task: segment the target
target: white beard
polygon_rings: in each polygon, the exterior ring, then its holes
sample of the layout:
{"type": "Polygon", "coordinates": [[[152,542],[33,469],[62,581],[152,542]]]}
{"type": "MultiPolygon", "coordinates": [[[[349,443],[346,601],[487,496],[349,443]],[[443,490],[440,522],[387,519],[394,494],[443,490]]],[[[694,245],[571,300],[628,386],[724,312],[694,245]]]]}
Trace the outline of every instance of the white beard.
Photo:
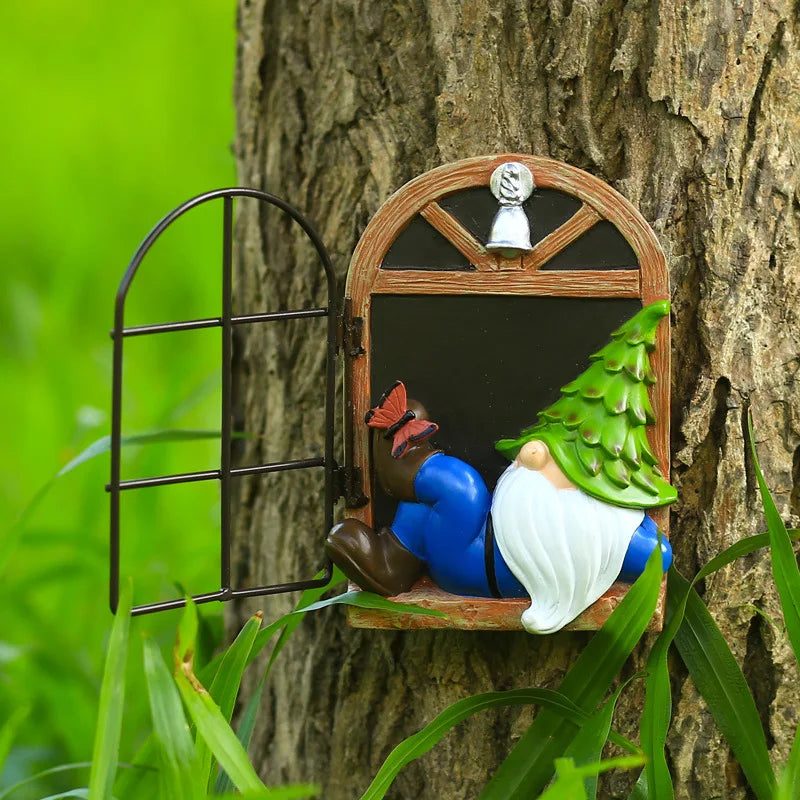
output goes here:
{"type": "Polygon", "coordinates": [[[557,489],[539,472],[512,464],[503,473],[494,492],[491,512],[498,547],[509,568],[531,596],[531,605],[522,615],[523,628],[532,633],[549,633],[559,630],[605,593],[619,574],[631,537],[644,518],[643,511],[617,507],[598,500],[577,489],[557,489]]]}

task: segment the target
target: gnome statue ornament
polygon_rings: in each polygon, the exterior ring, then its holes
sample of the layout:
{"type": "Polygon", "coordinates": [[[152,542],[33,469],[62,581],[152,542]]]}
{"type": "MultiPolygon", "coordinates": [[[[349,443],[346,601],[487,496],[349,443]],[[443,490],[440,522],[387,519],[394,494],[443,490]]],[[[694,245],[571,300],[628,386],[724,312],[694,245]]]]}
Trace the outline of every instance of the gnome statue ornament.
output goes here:
{"type": "Polygon", "coordinates": [[[491,495],[481,477],[468,463],[435,449],[428,440],[438,429],[418,402],[407,400],[404,384],[397,382],[365,419],[373,431],[374,468],[384,491],[399,502],[392,525],[377,532],[353,518],[334,526],[326,541],[326,551],[347,576],[363,588],[388,596],[405,592],[426,572],[442,590],[460,595],[505,598],[530,597],[531,605],[522,613],[522,626],[532,634],[558,631],[604,594],[616,580],[631,582],[641,573],[652,551],[660,546],[664,570],[671,564],[671,548],[644,509],[666,505],[675,501],[676,492],[661,474],[646,435],[646,426],[656,422],[646,389],[655,382],[648,354],[654,350],[657,324],[669,311],[668,300],[648,305],[612,334],[610,343],[592,356],[590,368],[562,389],[559,401],[538,414],[538,421],[514,439],[501,439],[495,448],[511,461],[491,495]]]}

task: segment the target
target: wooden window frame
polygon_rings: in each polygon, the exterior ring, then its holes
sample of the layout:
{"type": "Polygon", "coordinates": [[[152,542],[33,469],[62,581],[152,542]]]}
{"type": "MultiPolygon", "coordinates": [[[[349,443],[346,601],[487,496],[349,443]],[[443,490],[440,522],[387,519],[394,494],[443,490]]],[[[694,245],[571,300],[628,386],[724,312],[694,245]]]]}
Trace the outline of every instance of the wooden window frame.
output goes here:
{"type": "MultiPolygon", "coordinates": [[[[581,170],[558,161],[530,155],[507,153],[466,159],[436,168],[409,182],[388,199],[371,220],[360,239],[350,263],[345,290],[346,304],[353,319],[361,318],[361,353],[350,362],[345,374],[346,408],[345,429],[352,440],[349,444],[351,465],[361,470],[367,495],[373,494],[368,428],[362,422],[377,388],[370,385],[371,366],[370,317],[372,295],[498,295],[640,299],[643,305],[670,298],[666,261],[655,234],[641,214],[627,199],[601,180],[581,170]],[[557,190],[582,201],[577,213],[535,245],[529,254],[510,261],[489,253],[473,234],[437,202],[445,196],[467,189],[486,187],[495,168],[508,161],[519,161],[532,171],[536,188],[557,190]],[[394,241],[419,213],[475,267],[471,271],[380,268],[394,241]],[[539,271],[548,261],[603,219],[615,225],[637,257],[638,269],[539,271]]],[[[522,628],[518,618],[530,601],[453,597],[424,582],[399,600],[442,610],[446,619],[397,614],[352,608],[348,610],[350,624],[357,627],[402,628],[447,627],[473,629],[522,628]]],[[[649,391],[657,422],[648,429],[648,438],[664,475],[669,475],[670,357],[669,320],[660,322],[650,363],[658,381],[649,391]]],[[[571,629],[596,629],[604,622],[627,590],[622,583],[615,586],[567,627],[571,629]]],[[[373,525],[372,501],[360,508],[347,508],[345,515],[373,525]]],[[[650,629],[659,631],[663,624],[665,583],[650,629]]],[[[662,530],[668,531],[668,510],[662,507],[648,511],[662,530]]]]}

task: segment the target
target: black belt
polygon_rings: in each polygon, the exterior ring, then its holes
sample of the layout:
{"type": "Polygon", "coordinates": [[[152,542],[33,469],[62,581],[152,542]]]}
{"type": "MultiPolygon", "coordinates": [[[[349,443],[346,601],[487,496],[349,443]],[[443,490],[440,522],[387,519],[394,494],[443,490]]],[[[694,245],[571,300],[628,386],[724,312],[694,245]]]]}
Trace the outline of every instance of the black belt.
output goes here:
{"type": "Polygon", "coordinates": [[[492,596],[498,599],[502,598],[497,582],[495,569],[494,548],[494,531],[491,510],[487,517],[485,529],[484,546],[484,554],[485,568],[488,586],[492,596]]]}

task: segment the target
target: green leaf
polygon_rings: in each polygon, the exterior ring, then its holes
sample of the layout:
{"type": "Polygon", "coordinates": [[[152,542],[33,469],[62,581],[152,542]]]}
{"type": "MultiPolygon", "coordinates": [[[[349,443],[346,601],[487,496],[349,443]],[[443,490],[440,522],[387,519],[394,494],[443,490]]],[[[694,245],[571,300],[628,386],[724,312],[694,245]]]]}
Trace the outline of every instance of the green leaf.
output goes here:
{"type": "Polygon", "coordinates": [[[159,780],[162,797],[172,800],[194,800],[204,794],[204,785],[199,767],[200,763],[185,715],[181,700],[172,677],[156,644],[147,637],[144,641],[144,665],[155,737],[160,751],[160,763],[159,780]]]}
{"type": "Polygon", "coordinates": [[[584,800],[587,796],[584,787],[584,782],[589,778],[594,778],[595,782],[598,774],[614,769],[631,769],[644,764],[644,757],[640,755],[622,757],[600,761],[576,767],[572,758],[560,758],[555,760],[555,767],[557,774],[556,781],[541,795],[538,800],[584,800]]]}
{"type": "MultiPolygon", "coordinates": [[[[271,654],[268,664],[255,692],[250,699],[240,722],[237,737],[246,750],[249,746],[264,686],[272,666],[291,635],[302,621],[304,615],[290,612],[258,633],[248,658],[248,665],[256,658],[277,631],[281,630],[281,634],[271,654]]],[[[294,612],[300,612],[312,604],[325,593],[347,580],[339,568],[334,565],[329,584],[303,591],[294,612]]],[[[216,784],[216,791],[223,792],[233,788],[232,783],[225,772],[221,769],[216,784]]],[[[321,578],[324,573],[320,572],[314,578],[321,578]]]]}
{"type": "Polygon", "coordinates": [[[88,788],[83,787],[56,794],[50,795],[46,797],[42,798],[42,800],[60,800],[63,798],[78,798],[84,800],[90,797],[88,788]]]}
{"type": "Polygon", "coordinates": [[[333,605],[341,604],[354,606],[367,609],[375,609],[395,613],[408,613],[438,617],[445,617],[443,613],[435,610],[413,605],[409,605],[388,600],[384,597],[367,591],[351,591],[326,600],[318,601],[289,613],[294,615],[303,614],[333,605]]]}
{"type": "Polygon", "coordinates": [[[197,607],[191,597],[186,596],[184,610],[179,624],[174,652],[176,668],[183,661],[193,662],[199,625],[197,607]]]}
{"type": "Polygon", "coordinates": [[[673,787],[665,755],[665,744],[672,714],[671,703],[671,691],[667,661],[668,650],[683,621],[685,607],[688,595],[688,590],[673,599],[673,610],[664,629],[652,647],[647,661],[646,696],[640,723],[640,739],[643,750],[648,760],[643,774],[648,795],[661,800],[668,800],[673,797],[673,787]]]}
{"type": "MultiPolygon", "coordinates": [[[[0,575],[2,575],[21,537],[24,525],[55,483],[57,479],[67,474],[79,466],[97,456],[110,451],[111,441],[110,436],[104,436],[92,443],[63,467],[39,489],[13,522],[3,538],[4,546],[0,552],[0,575]]],[[[121,447],[158,443],[215,438],[219,438],[220,431],[173,429],[169,429],[121,437],[121,447]]]]}
{"type": "Polygon", "coordinates": [[[458,701],[443,711],[423,729],[400,743],[390,754],[360,800],[378,800],[383,797],[396,776],[404,766],[430,750],[457,724],[473,714],[488,708],[521,705],[536,704],[551,709],[558,715],[572,721],[577,725],[587,720],[589,716],[566,697],[555,691],[543,689],[524,689],[480,694],[458,701]]]}
{"type": "Polygon", "coordinates": [[[227,720],[231,719],[244,670],[250,659],[251,652],[262,623],[263,615],[260,611],[248,620],[232,644],[226,649],[220,666],[210,686],[210,694],[217,703],[227,720]]]}
{"type": "MultiPolygon", "coordinates": [[[[141,445],[220,438],[220,431],[208,430],[168,429],[120,437],[121,447],[141,445]]],[[[60,469],[55,477],[60,477],[93,458],[106,452],[110,452],[111,446],[111,436],[104,436],[92,443],[60,469]]]]}
{"type": "Polygon", "coordinates": [[[642,770],[637,781],[632,790],[627,800],[649,800],[646,770],[642,770]]]}
{"type": "MultiPolygon", "coordinates": [[[[751,554],[762,548],[769,546],[770,542],[768,532],[747,537],[736,542],[704,565],[692,581],[693,585],[741,557],[751,554]]],[[[800,529],[791,529],[787,532],[793,541],[800,541],[800,529]]]]}
{"type": "Polygon", "coordinates": [[[748,412],[748,432],[749,444],[766,519],[770,543],[773,575],[780,599],[787,633],[798,664],[800,664],[800,572],[789,535],[766,484],[760,468],[753,437],[752,417],[748,412]]]}
{"type": "MultiPolygon", "coordinates": [[[[396,603],[378,595],[364,591],[352,591],[325,600],[309,603],[290,612],[262,629],[256,638],[248,663],[254,660],[276,632],[282,628],[286,629],[277,643],[271,659],[270,666],[291,634],[302,621],[304,614],[335,605],[347,605],[369,609],[376,609],[395,613],[416,614],[441,617],[445,615],[440,612],[418,606],[396,603]]],[[[320,595],[329,590],[330,585],[319,590],[320,595]]],[[[345,580],[344,575],[340,580],[345,580]]]]}
{"type": "Polygon", "coordinates": [[[0,729],[0,774],[2,774],[4,766],[18,730],[27,717],[30,711],[29,706],[22,706],[14,710],[0,729]]]}
{"type": "Polygon", "coordinates": [[[588,800],[584,782],[571,758],[565,757],[557,759],[554,764],[556,772],[556,779],[544,793],[539,796],[540,800],[588,800]]]}
{"type": "Polygon", "coordinates": [[[214,800],[305,800],[305,798],[311,798],[318,797],[321,790],[321,786],[314,784],[296,784],[294,785],[288,785],[272,788],[267,788],[258,793],[247,792],[242,794],[225,794],[213,795],[214,800]]]}
{"type": "MultiPolygon", "coordinates": [[[[244,670],[247,665],[251,650],[262,621],[262,615],[259,611],[244,626],[231,646],[226,649],[218,670],[209,689],[210,695],[219,706],[222,714],[226,721],[230,723],[244,670]]],[[[212,753],[204,741],[200,740],[197,745],[200,761],[200,773],[203,777],[203,786],[211,788],[214,778],[212,753]]]]}
{"type": "Polygon", "coordinates": [[[668,608],[672,614],[679,610],[678,605],[686,594],[685,618],[675,634],[675,642],[694,682],[741,766],[747,780],[759,800],[767,800],[773,796],[775,781],[759,716],[753,699],[741,670],[706,606],[689,584],[675,569],[671,567],[669,574],[668,608]]]}
{"type": "MultiPolygon", "coordinates": [[[[262,677],[254,693],[248,702],[237,729],[237,737],[244,749],[248,750],[258,711],[267,673],[262,677]]],[[[224,770],[220,770],[216,780],[215,791],[219,793],[230,792],[234,787],[224,770]]]]}
{"type": "Polygon", "coordinates": [[[75,763],[65,764],[44,770],[26,778],[0,791],[0,800],[4,800],[21,788],[36,782],[41,779],[52,775],[79,770],[83,770],[91,768],[92,762],[77,762],[75,763]]]}
{"type": "Polygon", "coordinates": [[[132,583],[129,579],[122,582],[118,607],[111,630],[100,696],[98,718],[89,783],[91,800],[106,800],[110,798],[118,761],[125,687],[125,674],[132,595],[132,583]]]}
{"type": "MultiPolygon", "coordinates": [[[[613,716],[617,701],[621,693],[629,684],[633,680],[642,675],[636,675],[623,683],[613,694],[606,703],[585,722],[565,752],[565,756],[572,759],[578,766],[591,764],[600,762],[603,748],[610,735],[613,716]]],[[[584,779],[585,794],[588,800],[595,800],[597,791],[597,775],[593,773],[584,779]]]]}
{"type": "MultiPolygon", "coordinates": [[[[301,597],[297,608],[260,630],[255,637],[247,661],[248,665],[256,658],[277,632],[281,634],[271,654],[267,668],[257,691],[259,695],[265,679],[276,659],[292,634],[303,620],[304,614],[334,605],[349,605],[398,613],[411,613],[435,616],[443,616],[440,612],[420,607],[396,603],[375,594],[363,591],[349,592],[321,601],[317,600],[320,596],[346,580],[345,576],[335,567],[328,585],[305,591],[301,597]]],[[[246,749],[252,730],[240,729],[239,741],[246,749]]],[[[217,783],[217,791],[223,791],[228,787],[222,774],[217,783]]],[[[251,699],[252,717],[253,723],[258,704],[251,699]]],[[[219,659],[216,659],[209,665],[210,669],[218,668],[219,659]]]]}
{"type": "MultiPolygon", "coordinates": [[[[655,548],[643,572],[605,623],[584,649],[560,685],[558,690],[588,714],[593,713],[646,628],[656,607],[662,575],[660,548],[655,548]]],[[[528,798],[542,791],[552,775],[554,759],[563,754],[578,730],[575,725],[547,710],[542,710],[489,782],[480,796],[481,800],[510,800],[515,797],[528,798]]]]}
{"type": "Polygon", "coordinates": [[[177,672],[175,679],[185,704],[197,730],[198,737],[202,737],[223,769],[227,772],[235,786],[241,791],[257,792],[265,788],[249,760],[247,753],[219,709],[205,689],[196,679],[190,679],[184,670],[177,672]]]}
{"type": "Polygon", "coordinates": [[[155,736],[151,733],[144,741],[134,756],[132,768],[124,770],[119,773],[114,786],[115,795],[123,800],[138,800],[143,797],[156,797],[158,793],[160,772],[156,765],[158,760],[158,747],[155,736]]]}
{"type": "Polygon", "coordinates": [[[784,627],[781,625],[766,612],[757,606],[751,603],[744,603],[737,607],[750,611],[755,615],[760,616],[773,630],[778,636],[782,637],[786,636],[784,627]]]}
{"type": "MultiPolygon", "coordinates": [[[[8,787],[0,792],[0,800],[4,800],[9,797],[23,787],[29,785],[49,776],[79,770],[89,770],[92,766],[92,762],[76,762],[49,768],[26,778],[8,787]]],[[[127,774],[139,772],[147,772],[152,775],[156,775],[156,770],[152,768],[129,764],[118,763],[118,768],[124,771],[122,774],[127,774]]],[[[83,787],[73,791],[85,791],[83,787]]],[[[120,795],[115,792],[115,797],[120,795]]]]}
{"type": "MultiPolygon", "coordinates": [[[[640,736],[643,750],[648,758],[648,764],[637,785],[638,791],[631,795],[631,799],[648,797],[669,798],[673,796],[673,790],[664,750],[671,717],[671,694],[667,661],[668,650],[679,628],[683,622],[689,593],[674,590],[669,599],[667,624],[651,649],[647,664],[646,698],[640,725],[640,736]]],[[[752,553],[769,544],[769,534],[760,534],[740,540],[712,559],[700,570],[692,581],[691,586],[741,557],[752,553]]],[[[800,532],[792,531],[792,535],[797,536],[800,532]]]]}
{"type": "Polygon", "coordinates": [[[775,800],[796,800],[800,795],[800,726],[796,731],[795,736],[790,754],[786,764],[781,774],[775,800]]]}
{"type": "Polygon", "coordinates": [[[193,663],[194,636],[196,636],[196,608],[193,603],[187,602],[175,649],[175,680],[185,705],[196,728],[198,740],[202,738],[221,766],[229,775],[236,788],[243,792],[261,792],[266,788],[257,775],[248,756],[222,712],[210,695],[194,674],[193,663]]]}

